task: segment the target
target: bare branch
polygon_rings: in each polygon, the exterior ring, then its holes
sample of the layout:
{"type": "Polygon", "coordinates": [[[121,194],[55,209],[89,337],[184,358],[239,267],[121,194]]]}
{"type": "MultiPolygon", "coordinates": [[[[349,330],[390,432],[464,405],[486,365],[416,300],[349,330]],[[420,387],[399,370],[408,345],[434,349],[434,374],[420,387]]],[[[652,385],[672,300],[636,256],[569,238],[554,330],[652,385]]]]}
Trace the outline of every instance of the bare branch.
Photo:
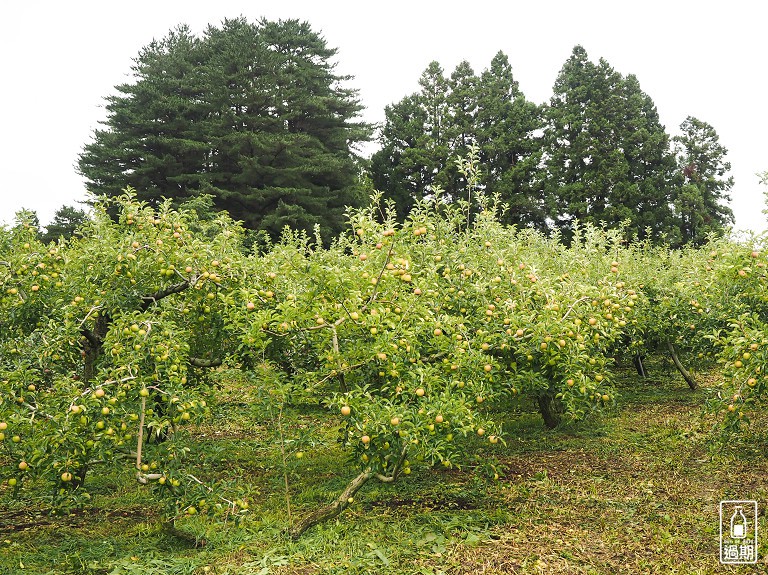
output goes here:
{"type": "Polygon", "coordinates": [[[50,420],[55,419],[52,415],[42,412],[35,406],[25,401],[20,404],[28,409],[33,413],[32,417],[38,414],[50,420]]]}
{"type": "Polygon", "coordinates": [[[561,321],[564,321],[573,310],[576,305],[582,301],[589,299],[589,297],[588,296],[584,296],[573,302],[561,319],[561,321]]]}
{"type": "Polygon", "coordinates": [[[403,448],[401,453],[392,471],[392,475],[388,476],[381,474],[376,473],[376,478],[380,481],[386,483],[392,483],[397,480],[400,474],[401,468],[406,456],[408,448],[406,444],[403,448]]]}
{"type": "Polygon", "coordinates": [[[361,310],[364,311],[368,308],[375,299],[378,292],[379,287],[381,279],[383,276],[386,269],[386,265],[390,262],[393,252],[395,243],[394,237],[389,247],[389,248],[385,262],[380,271],[375,284],[373,292],[368,300],[364,306],[362,306],[361,310]]]}
{"type": "Polygon", "coordinates": [[[150,480],[158,480],[164,475],[160,473],[145,474],[138,471],[137,476],[137,481],[145,486],[150,480]]]}
{"type": "Polygon", "coordinates": [[[289,534],[293,539],[297,539],[308,529],[313,526],[338,516],[349,504],[350,500],[365,483],[374,476],[370,469],[362,472],[348,484],[344,490],[332,503],[317,510],[311,513],[289,529],[289,534]]]}
{"type": "Polygon", "coordinates": [[[85,323],[94,312],[98,312],[103,307],[101,306],[93,306],[81,321],[79,327],[78,325],[78,329],[82,329],[82,328],[85,323]]]}
{"type": "Polygon", "coordinates": [[[341,360],[338,340],[338,336],[336,327],[343,322],[344,318],[342,316],[332,327],[332,340],[333,350],[337,360],[337,366],[339,373],[340,390],[345,394],[348,390],[345,379],[341,360]]]}
{"type": "Polygon", "coordinates": [[[137,471],[141,469],[142,450],[143,444],[144,423],[145,419],[146,403],[146,397],[142,395],[141,400],[141,408],[139,426],[138,431],[137,444],[136,461],[136,465],[137,471]]]}

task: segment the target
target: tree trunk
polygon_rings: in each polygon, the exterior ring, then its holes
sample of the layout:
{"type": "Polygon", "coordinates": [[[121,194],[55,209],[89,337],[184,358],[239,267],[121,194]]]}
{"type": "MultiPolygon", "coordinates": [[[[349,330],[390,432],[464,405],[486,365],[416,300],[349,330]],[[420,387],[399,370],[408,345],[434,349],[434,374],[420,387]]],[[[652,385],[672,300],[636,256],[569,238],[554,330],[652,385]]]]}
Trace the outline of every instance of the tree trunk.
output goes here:
{"type": "Polygon", "coordinates": [[[667,346],[671,355],[673,362],[675,366],[681,374],[691,389],[694,390],[697,388],[697,384],[693,377],[685,368],[680,361],[673,343],[671,341],[667,341],[667,346]]]}
{"type": "Polygon", "coordinates": [[[72,478],[70,485],[73,489],[77,489],[84,483],[88,470],[88,465],[84,463],[82,467],[73,469],[72,478]]]}
{"type": "Polygon", "coordinates": [[[548,392],[538,396],[537,399],[538,405],[545,424],[548,429],[553,429],[560,424],[563,411],[563,407],[559,399],[556,398],[553,392],[548,392]]]}
{"type": "Polygon", "coordinates": [[[85,354],[84,356],[83,373],[83,381],[86,386],[92,381],[95,375],[95,365],[100,353],[101,346],[98,344],[93,344],[87,340],[83,345],[85,354]]]}
{"type": "Polygon", "coordinates": [[[633,363],[636,369],[639,376],[646,378],[647,376],[647,372],[643,363],[643,358],[644,356],[639,353],[636,353],[633,359],[633,363]]]}
{"type": "Polygon", "coordinates": [[[87,387],[96,375],[97,363],[102,351],[104,338],[106,337],[112,319],[107,314],[102,314],[96,319],[93,331],[84,328],[81,332],[84,339],[83,344],[84,359],[83,370],[83,382],[87,387]]]}
{"type": "Polygon", "coordinates": [[[375,475],[369,471],[364,471],[351,481],[340,495],[331,504],[314,511],[290,528],[289,533],[293,539],[298,539],[305,531],[313,526],[338,516],[349,504],[349,499],[353,497],[366,482],[375,475]]]}

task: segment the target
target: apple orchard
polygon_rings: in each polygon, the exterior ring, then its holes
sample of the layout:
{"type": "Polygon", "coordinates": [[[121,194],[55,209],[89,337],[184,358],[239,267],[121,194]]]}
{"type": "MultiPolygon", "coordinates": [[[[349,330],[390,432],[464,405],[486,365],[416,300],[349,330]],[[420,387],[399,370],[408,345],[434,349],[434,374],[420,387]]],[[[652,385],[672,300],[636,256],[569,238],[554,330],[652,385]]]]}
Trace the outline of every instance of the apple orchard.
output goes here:
{"type": "Polygon", "coordinates": [[[0,231],[0,498],[26,498],[52,510],[89,505],[89,480],[106,467],[136,478],[136,489],[149,489],[165,504],[169,520],[201,512],[216,517],[246,516],[248,506],[232,477],[226,485],[205,481],[190,440],[198,426],[210,417],[220,379],[236,371],[280,407],[299,401],[321,403],[328,419],[338,423],[342,447],[349,453],[348,485],[337,498],[285,526],[293,536],[341,512],[368,481],[406,482],[413,466],[461,467],[478,438],[501,450],[507,438],[492,408],[515,396],[534,403],[548,428],[573,419],[588,423],[616,405],[613,380],[618,359],[633,359],[641,372],[643,355],[671,354],[684,374],[688,363],[712,365],[720,377],[708,403],[720,420],[719,432],[739,433],[762,405],[768,380],[768,300],[765,296],[766,256],[750,243],[723,239],[699,248],[676,250],[623,241],[621,232],[579,227],[570,246],[536,232],[499,225],[492,203],[471,211],[466,204],[418,203],[403,224],[396,223],[394,209],[375,199],[369,207],[348,213],[349,230],[325,248],[319,239],[287,230],[280,242],[256,254],[243,248],[244,230],[224,214],[213,216],[191,204],[150,208],[128,192],[121,199],[98,205],[90,222],[71,240],[44,245],[26,220],[0,231]]]}

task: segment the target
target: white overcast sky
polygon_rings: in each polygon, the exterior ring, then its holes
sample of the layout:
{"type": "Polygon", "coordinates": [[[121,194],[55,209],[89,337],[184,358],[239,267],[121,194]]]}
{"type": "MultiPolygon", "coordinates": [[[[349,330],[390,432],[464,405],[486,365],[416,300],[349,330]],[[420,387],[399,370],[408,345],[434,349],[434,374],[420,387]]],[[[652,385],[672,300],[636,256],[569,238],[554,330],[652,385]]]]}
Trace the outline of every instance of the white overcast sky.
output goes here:
{"type": "Polygon", "coordinates": [[[129,2],[7,0],[0,3],[0,78],[0,222],[10,223],[20,207],[36,210],[45,225],[58,207],[85,199],[84,184],[75,171],[77,156],[105,114],[103,99],[115,85],[126,81],[132,61],[141,48],[182,22],[200,34],[208,24],[243,15],[251,20],[296,18],[307,21],[339,50],[337,71],[355,76],[349,86],[359,89],[367,121],[382,122],[385,106],[417,90],[417,80],[430,61],[437,60],[449,74],[461,60],[468,60],[478,74],[487,67],[498,50],[506,52],[524,94],[537,104],[548,100],[557,74],[575,44],[583,44],[593,62],[603,56],[621,74],[634,73],[657,106],[663,123],[672,135],[688,114],[714,125],[728,153],[736,183],[732,195],[737,228],[765,230],[763,190],[755,173],[768,170],[765,139],[768,132],[768,4],[757,0],[732,0],[728,2],[668,0],[639,0],[635,2],[585,0],[491,1],[337,1],[133,0],[129,2]]]}

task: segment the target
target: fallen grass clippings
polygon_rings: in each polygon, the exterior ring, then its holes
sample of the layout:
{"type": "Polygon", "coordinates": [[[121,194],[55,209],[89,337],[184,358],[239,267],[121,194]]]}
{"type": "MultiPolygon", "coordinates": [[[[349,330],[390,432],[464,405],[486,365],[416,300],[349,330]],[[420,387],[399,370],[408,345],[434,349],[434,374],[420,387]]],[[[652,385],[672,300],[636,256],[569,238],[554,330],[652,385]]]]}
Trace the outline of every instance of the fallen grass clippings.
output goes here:
{"type": "MultiPolygon", "coordinates": [[[[768,572],[768,539],[761,535],[757,571],[719,565],[719,500],[751,498],[760,502],[759,532],[768,533],[765,516],[768,499],[768,459],[765,439],[758,436],[713,455],[708,437],[714,419],[701,411],[710,381],[694,392],[673,373],[641,381],[627,371],[619,384],[622,399],[614,414],[598,421],[547,431],[530,406],[508,408],[507,445],[474,444],[476,461],[459,470],[431,470],[415,467],[414,473],[394,485],[366,485],[343,515],[293,541],[283,534],[287,525],[281,457],[268,421],[254,422],[252,405],[234,384],[217,408],[221,425],[207,424],[196,432],[206,476],[237,481],[251,503],[249,518],[241,523],[212,524],[202,517],[181,520],[179,527],[204,546],[168,534],[149,492],[137,491],[128,477],[108,478],[115,488],[94,498],[94,507],[61,516],[52,515],[32,501],[12,502],[7,491],[0,491],[0,573],[49,575],[194,574],[234,575],[368,573],[445,575],[474,574],[709,574],[768,572]],[[496,481],[480,468],[483,461],[493,461],[499,475],[496,481]]],[[[311,511],[313,505],[332,499],[354,474],[336,441],[338,423],[315,405],[286,411],[286,432],[305,456],[290,459],[288,474],[294,516],[311,511]]],[[[752,427],[765,428],[765,420],[752,427]]]]}

